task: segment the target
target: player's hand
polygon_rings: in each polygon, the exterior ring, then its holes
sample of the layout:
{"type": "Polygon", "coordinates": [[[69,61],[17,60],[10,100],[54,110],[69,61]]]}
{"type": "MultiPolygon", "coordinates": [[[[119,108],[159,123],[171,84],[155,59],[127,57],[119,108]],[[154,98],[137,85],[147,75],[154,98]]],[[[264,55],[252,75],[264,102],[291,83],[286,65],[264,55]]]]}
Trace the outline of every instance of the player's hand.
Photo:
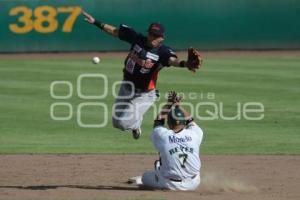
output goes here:
{"type": "Polygon", "coordinates": [[[162,108],[160,112],[160,113],[157,118],[158,120],[165,119],[166,119],[167,116],[170,111],[170,109],[171,109],[173,105],[179,105],[180,102],[182,98],[180,96],[179,97],[175,91],[169,91],[168,95],[168,99],[167,102],[162,108]]]}
{"type": "Polygon", "coordinates": [[[174,91],[170,91],[168,95],[168,103],[171,103],[172,105],[177,104],[179,104],[182,99],[182,97],[178,96],[178,94],[174,91]]]}
{"type": "Polygon", "coordinates": [[[83,10],[81,11],[82,15],[86,18],[84,20],[91,24],[94,24],[95,20],[96,19],[89,14],[83,10]]]}
{"type": "Polygon", "coordinates": [[[180,102],[181,102],[182,98],[180,95],[179,97],[177,93],[176,96],[174,100],[174,104],[175,106],[179,106],[180,102]]]}
{"type": "Polygon", "coordinates": [[[173,105],[174,100],[176,97],[177,93],[174,91],[169,91],[168,96],[167,102],[170,103],[172,103],[173,105]]]}

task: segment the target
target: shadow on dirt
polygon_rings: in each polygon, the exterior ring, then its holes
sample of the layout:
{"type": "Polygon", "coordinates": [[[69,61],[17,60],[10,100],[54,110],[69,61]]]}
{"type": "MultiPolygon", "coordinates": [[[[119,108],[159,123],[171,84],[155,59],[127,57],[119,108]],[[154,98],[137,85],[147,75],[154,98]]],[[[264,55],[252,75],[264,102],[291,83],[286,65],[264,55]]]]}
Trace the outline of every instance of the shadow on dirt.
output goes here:
{"type": "Polygon", "coordinates": [[[152,189],[143,187],[133,186],[127,186],[129,187],[123,186],[108,186],[100,185],[96,186],[80,185],[33,185],[31,186],[0,186],[0,189],[4,188],[7,189],[13,189],[32,190],[45,190],[63,188],[84,189],[87,190],[125,190],[129,191],[144,190],[152,191],[152,189]]]}

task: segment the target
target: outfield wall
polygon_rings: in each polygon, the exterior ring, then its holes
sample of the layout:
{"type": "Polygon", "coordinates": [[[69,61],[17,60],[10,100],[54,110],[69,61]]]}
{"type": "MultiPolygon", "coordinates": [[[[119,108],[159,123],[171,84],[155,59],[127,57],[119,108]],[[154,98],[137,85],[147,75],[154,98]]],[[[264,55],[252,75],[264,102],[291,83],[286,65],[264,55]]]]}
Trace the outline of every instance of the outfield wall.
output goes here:
{"type": "Polygon", "coordinates": [[[29,52],[52,51],[111,51],[128,49],[128,45],[102,33],[96,27],[85,24],[79,10],[83,8],[105,22],[116,25],[124,23],[136,28],[140,32],[146,32],[149,22],[158,21],[164,24],[166,29],[166,43],[177,49],[184,49],[189,46],[194,46],[201,49],[211,50],[238,49],[300,49],[300,0],[294,0],[176,0],[63,0],[0,0],[0,52],[29,52]]]}

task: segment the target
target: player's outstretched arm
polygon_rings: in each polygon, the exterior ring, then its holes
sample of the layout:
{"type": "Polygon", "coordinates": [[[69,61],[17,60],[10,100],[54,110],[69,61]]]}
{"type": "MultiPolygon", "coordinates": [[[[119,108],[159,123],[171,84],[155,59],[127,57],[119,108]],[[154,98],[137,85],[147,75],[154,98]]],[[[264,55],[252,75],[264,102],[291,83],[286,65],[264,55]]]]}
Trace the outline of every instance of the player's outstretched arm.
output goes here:
{"type": "Polygon", "coordinates": [[[169,60],[169,65],[177,67],[187,68],[191,71],[194,72],[202,66],[203,60],[203,59],[199,52],[195,49],[191,47],[191,48],[188,49],[188,56],[187,60],[179,60],[178,58],[174,57],[170,57],[169,60]]]}
{"type": "Polygon", "coordinates": [[[82,14],[85,18],[85,22],[86,20],[87,22],[96,26],[101,29],[105,32],[115,37],[118,37],[118,29],[115,27],[111,25],[103,23],[103,22],[97,20],[92,16],[83,10],[82,9],[82,14]]]}

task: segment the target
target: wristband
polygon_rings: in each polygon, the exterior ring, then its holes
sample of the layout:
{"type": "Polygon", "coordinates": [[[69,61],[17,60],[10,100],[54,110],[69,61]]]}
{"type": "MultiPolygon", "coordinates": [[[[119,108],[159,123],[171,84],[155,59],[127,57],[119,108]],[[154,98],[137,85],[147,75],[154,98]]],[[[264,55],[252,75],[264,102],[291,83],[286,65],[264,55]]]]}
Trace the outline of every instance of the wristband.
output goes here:
{"type": "Polygon", "coordinates": [[[94,25],[98,27],[103,30],[103,29],[105,25],[103,22],[95,20],[94,25]]]}
{"type": "Polygon", "coordinates": [[[195,120],[191,117],[190,118],[186,120],[186,125],[187,125],[195,120]]]}
{"type": "Polygon", "coordinates": [[[158,126],[164,126],[165,120],[163,119],[159,119],[161,120],[156,119],[155,121],[154,119],[154,125],[153,126],[154,128],[158,126]]]}
{"type": "Polygon", "coordinates": [[[186,61],[182,60],[181,62],[180,60],[179,66],[181,67],[185,67],[186,61]]]}

